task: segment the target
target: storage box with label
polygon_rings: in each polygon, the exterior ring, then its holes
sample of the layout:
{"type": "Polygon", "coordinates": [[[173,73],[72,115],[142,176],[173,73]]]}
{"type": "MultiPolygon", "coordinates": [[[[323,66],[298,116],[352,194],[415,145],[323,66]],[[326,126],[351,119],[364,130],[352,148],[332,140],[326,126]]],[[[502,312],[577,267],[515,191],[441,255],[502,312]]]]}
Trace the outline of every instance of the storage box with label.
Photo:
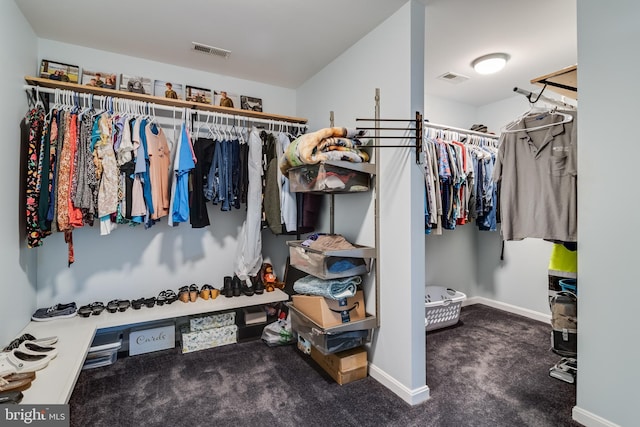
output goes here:
{"type": "Polygon", "coordinates": [[[185,327],[181,333],[182,339],[182,353],[186,353],[235,343],[237,342],[237,334],[238,328],[236,324],[214,328],[194,331],[190,331],[185,327]]]}
{"type": "Polygon", "coordinates": [[[353,349],[325,355],[314,347],[311,347],[311,357],[317,363],[337,382],[341,385],[361,379],[366,378],[368,369],[367,360],[367,353],[365,348],[361,346],[353,349]]]}
{"type": "Polygon", "coordinates": [[[190,331],[192,332],[209,329],[226,326],[233,325],[235,324],[235,310],[230,312],[212,314],[204,316],[194,317],[190,319],[190,331]]]}
{"type": "Polygon", "coordinates": [[[312,320],[319,326],[326,328],[357,320],[364,319],[366,314],[363,294],[362,290],[358,290],[355,296],[350,298],[344,298],[340,300],[334,300],[320,296],[304,295],[292,295],[293,306],[312,320]]]}
{"type": "Polygon", "coordinates": [[[132,330],[129,334],[129,356],[152,352],[176,347],[175,346],[175,323],[171,323],[164,326],[152,327],[145,329],[132,330]]]}
{"type": "Polygon", "coordinates": [[[373,248],[355,244],[353,249],[331,250],[316,250],[302,245],[302,241],[286,241],[289,247],[290,259],[290,264],[299,270],[322,279],[331,279],[340,278],[364,274],[368,273],[370,269],[371,259],[375,257],[375,249],[373,248]]]}

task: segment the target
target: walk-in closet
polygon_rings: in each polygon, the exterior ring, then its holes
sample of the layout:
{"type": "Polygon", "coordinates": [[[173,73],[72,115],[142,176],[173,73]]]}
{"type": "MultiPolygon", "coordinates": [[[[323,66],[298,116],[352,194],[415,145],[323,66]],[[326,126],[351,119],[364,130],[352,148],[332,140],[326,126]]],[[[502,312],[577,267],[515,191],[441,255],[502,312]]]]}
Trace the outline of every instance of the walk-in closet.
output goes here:
{"type": "Polygon", "coordinates": [[[0,128],[6,140],[0,167],[3,186],[0,322],[0,419],[13,425],[47,416],[63,425],[432,425],[631,426],[636,424],[637,354],[635,244],[640,231],[633,215],[638,204],[629,188],[640,151],[626,124],[634,124],[639,85],[628,74],[637,68],[639,5],[633,2],[486,0],[368,0],[308,2],[161,1],[109,2],[6,0],[0,7],[4,92],[0,128]],[[355,295],[325,309],[340,323],[300,317],[293,288],[303,277],[324,280],[330,269],[297,270],[291,261],[295,250],[306,258],[340,257],[339,268],[354,268],[358,281],[347,284],[355,295]],[[328,178],[312,191],[289,191],[288,170],[300,166],[286,149],[331,126],[323,137],[331,140],[318,169],[305,170],[298,181],[316,182],[318,170],[328,178]],[[445,289],[441,301],[457,318],[433,320],[425,310],[434,298],[429,289],[445,289]],[[318,239],[314,232],[343,237],[353,248],[305,249],[318,239]],[[491,75],[473,67],[484,58],[503,62],[503,70],[491,75]],[[359,344],[349,357],[331,359],[343,342],[359,344]],[[358,165],[336,170],[328,151],[358,165]],[[92,177],[113,177],[109,191],[99,192],[92,177]],[[171,188],[156,184],[172,162],[171,188]],[[615,168],[603,169],[603,153],[616,153],[615,168]],[[57,179],[80,168],[87,171],[81,180],[57,179]],[[527,156],[550,166],[539,173],[538,162],[508,163],[527,156]],[[574,352],[577,366],[554,364],[574,352]],[[16,369],[19,363],[34,367],[35,375],[16,369]],[[297,314],[293,331],[287,307],[297,314]],[[508,151],[524,143],[528,153],[508,151]],[[558,183],[558,193],[539,198],[558,183]]]}

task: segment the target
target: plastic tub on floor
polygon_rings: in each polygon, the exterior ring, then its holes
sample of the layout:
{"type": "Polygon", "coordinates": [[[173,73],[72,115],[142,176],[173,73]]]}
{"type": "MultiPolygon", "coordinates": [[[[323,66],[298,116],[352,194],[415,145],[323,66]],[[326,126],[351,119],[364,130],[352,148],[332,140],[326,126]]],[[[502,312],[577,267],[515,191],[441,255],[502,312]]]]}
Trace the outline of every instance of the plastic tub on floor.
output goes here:
{"type": "Polygon", "coordinates": [[[466,298],[465,294],[450,288],[439,286],[425,286],[425,330],[429,331],[454,325],[458,322],[462,303],[466,298]]]}

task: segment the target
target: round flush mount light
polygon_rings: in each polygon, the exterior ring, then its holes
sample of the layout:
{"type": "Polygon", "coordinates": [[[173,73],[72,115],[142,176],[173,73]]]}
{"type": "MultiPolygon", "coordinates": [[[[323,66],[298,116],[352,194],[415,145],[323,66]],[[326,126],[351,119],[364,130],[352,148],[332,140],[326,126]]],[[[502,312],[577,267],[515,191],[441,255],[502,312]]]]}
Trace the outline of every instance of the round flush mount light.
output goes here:
{"type": "Polygon", "coordinates": [[[471,64],[475,71],[480,74],[491,74],[502,70],[505,66],[510,57],[508,54],[502,53],[494,53],[482,56],[473,60],[471,64]]]}

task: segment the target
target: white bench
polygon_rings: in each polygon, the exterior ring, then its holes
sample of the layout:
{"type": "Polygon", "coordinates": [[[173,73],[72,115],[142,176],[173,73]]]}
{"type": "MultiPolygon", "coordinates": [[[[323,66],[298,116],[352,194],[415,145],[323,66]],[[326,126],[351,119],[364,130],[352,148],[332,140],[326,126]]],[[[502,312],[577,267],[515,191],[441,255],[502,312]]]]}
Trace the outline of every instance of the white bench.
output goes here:
{"type": "Polygon", "coordinates": [[[86,318],[78,316],[72,318],[41,322],[30,322],[20,334],[29,333],[38,338],[57,336],[59,340],[57,344],[58,354],[47,367],[37,372],[36,377],[30,388],[24,391],[23,404],[64,404],[68,403],[96,332],[100,329],[134,324],[228,310],[283,301],[287,301],[290,296],[277,288],[274,292],[266,292],[262,295],[244,296],[228,298],[220,296],[213,300],[199,299],[195,302],[184,303],[177,301],[170,305],[156,306],[152,308],[143,307],[137,310],[130,308],[123,312],[110,313],[105,310],[98,316],[92,315],[86,318]]]}

